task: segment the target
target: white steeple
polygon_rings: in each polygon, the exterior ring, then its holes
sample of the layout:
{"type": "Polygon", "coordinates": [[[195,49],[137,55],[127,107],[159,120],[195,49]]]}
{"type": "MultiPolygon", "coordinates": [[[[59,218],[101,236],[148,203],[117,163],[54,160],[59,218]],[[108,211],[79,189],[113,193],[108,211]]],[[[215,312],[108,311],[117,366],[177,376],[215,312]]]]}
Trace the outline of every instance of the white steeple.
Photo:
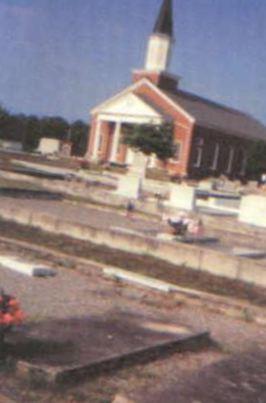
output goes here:
{"type": "Polygon", "coordinates": [[[145,65],[145,70],[158,72],[167,71],[169,65],[171,53],[171,49],[173,41],[173,28],[172,5],[172,0],[164,0],[157,19],[153,32],[149,39],[145,65]]]}

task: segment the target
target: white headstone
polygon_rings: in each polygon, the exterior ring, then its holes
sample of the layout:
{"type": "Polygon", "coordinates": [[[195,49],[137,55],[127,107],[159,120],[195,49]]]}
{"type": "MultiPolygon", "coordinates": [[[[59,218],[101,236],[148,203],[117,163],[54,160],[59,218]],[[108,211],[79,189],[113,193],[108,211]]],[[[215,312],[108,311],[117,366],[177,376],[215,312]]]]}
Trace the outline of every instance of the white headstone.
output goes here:
{"type": "Polygon", "coordinates": [[[195,196],[196,190],[195,188],[184,185],[180,185],[172,184],[171,187],[170,194],[170,198],[168,204],[170,207],[174,207],[180,209],[190,210],[194,210],[195,206],[195,196]]]}
{"type": "Polygon", "coordinates": [[[139,152],[135,152],[133,162],[129,169],[129,174],[139,176],[137,177],[143,178],[145,177],[146,169],[148,158],[143,153],[139,152]]]}
{"type": "Polygon", "coordinates": [[[213,181],[207,180],[203,181],[200,181],[198,187],[199,189],[208,191],[212,191],[214,187],[213,181]]]}
{"type": "Polygon", "coordinates": [[[116,193],[120,194],[119,195],[133,199],[138,199],[140,192],[142,180],[138,176],[129,174],[122,176],[119,179],[118,187],[116,193]]]}
{"type": "Polygon", "coordinates": [[[254,195],[249,195],[242,198],[240,207],[239,220],[241,222],[266,228],[266,196],[254,195]]]}
{"type": "Polygon", "coordinates": [[[130,166],[128,173],[125,175],[120,177],[119,180],[118,187],[116,193],[122,196],[130,198],[137,199],[140,195],[142,184],[146,172],[147,158],[143,153],[138,152],[134,153],[134,158],[132,166],[130,166]]]}
{"type": "Polygon", "coordinates": [[[60,149],[60,140],[56,139],[46,138],[41,138],[38,149],[37,151],[38,151],[42,154],[51,154],[58,153],[60,149]]]}

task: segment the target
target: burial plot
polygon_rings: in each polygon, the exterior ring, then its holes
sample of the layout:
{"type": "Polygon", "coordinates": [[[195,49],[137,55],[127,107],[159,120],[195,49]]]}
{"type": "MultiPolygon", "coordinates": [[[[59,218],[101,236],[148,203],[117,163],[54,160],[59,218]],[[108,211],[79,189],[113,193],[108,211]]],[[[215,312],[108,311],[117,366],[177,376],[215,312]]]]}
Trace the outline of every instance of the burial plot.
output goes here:
{"type": "Polygon", "coordinates": [[[106,313],[101,316],[91,316],[87,318],[60,319],[31,325],[22,333],[11,336],[8,341],[9,354],[17,361],[17,374],[37,382],[43,383],[47,382],[56,383],[80,380],[87,375],[94,376],[111,369],[116,369],[122,366],[140,362],[147,362],[173,352],[187,350],[195,350],[207,345],[209,341],[208,332],[193,332],[187,328],[180,327],[176,324],[163,322],[159,319],[155,321],[148,317],[131,315],[133,314],[120,312],[115,315],[106,313]]]}

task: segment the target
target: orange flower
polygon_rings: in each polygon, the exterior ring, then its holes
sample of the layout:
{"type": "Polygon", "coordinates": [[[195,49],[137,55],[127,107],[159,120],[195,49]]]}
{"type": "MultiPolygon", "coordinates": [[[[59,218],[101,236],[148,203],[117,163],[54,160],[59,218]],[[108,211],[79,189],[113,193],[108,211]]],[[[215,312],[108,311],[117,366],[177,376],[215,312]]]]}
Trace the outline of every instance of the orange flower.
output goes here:
{"type": "Polygon", "coordinates": [[[12,325],[13,323],[13,319],[12,315],[11,315],[8,313],[4,314],[3,315],[2,320],[2,324],[7,325],[12,325]]]}

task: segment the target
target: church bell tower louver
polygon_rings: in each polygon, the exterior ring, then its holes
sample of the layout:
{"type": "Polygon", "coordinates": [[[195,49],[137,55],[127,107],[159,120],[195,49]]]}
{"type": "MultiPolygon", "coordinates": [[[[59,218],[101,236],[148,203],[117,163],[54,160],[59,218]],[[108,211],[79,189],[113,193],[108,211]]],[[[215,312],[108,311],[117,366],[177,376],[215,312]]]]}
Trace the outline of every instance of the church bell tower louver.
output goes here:
{"type": "Polygon", "coordinates": [[[147,52],[146,57],[145,69],[153,71],[167,71],[169,65],[171,53],[171,49],[173,42],[173,27],[172,4],[172,0],[164,0],[162,5],[156,22],[154,27],[153,32],[149,39],[147,52]]]}
{"type": "Polygon", "coordinates": [[[146,55],[145,65],[143,70],[138,70],[133,72],[133,81],[137,81],[144,77],[150,80],[159,87],[169,90],[175,90],[178,83],[178,77],[169,73],[168,71],[174,39],[173,26],[173,9],[172,0],[164,0],[162,4],[152,33],[149,38],[146,55]]]}

